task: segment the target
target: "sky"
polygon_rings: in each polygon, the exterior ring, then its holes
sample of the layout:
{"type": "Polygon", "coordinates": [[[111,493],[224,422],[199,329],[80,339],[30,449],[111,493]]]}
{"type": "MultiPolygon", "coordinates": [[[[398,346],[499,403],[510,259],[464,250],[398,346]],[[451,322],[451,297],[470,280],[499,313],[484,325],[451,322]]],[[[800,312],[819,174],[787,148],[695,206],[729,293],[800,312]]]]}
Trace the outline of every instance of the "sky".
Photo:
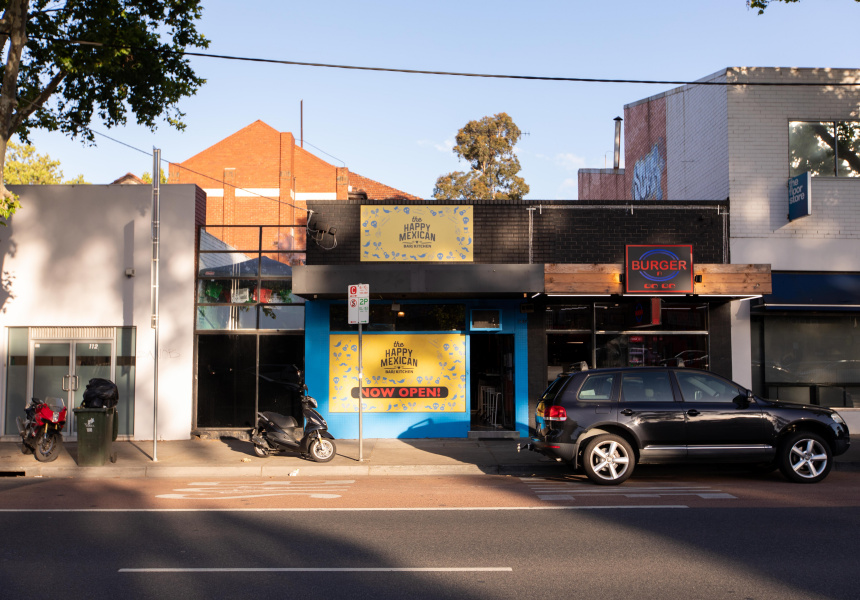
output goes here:
{"type": "MultiPolygon", "coordinates": [[[[852,0],[803,0],[789,5],[774,1],[763,15],[747,8],[745,0],[708,0],[518,1],[496,0],[373,1],[203,0],[204,12],[197,29],[212,42],[206,53],[243,57],[356,66],[488,74],[615,79],[693,81],[729,67],[814,67],[859,68],[856,39],[841,32],[860,19],[860,5],[852,0]]],[[[294,132],[298,144],[303,123],[305,149],[335,165],[423,198],[430,198],[438,176],[469,167],[452,152],[456,132],[469,121],[506,111],[524,134],[516,148],[531,200],[577,199],[577,169],[613,167],[614,117],[623,116],[624,105],[673,89],[673,85],[532,81],[378,72],[271,64],[193,57],[189,60],[196,73],[207,80],[196,95],[179,102],[187,128],[179,133],[162,120],[155,131],[131,124],[111,130],[93,121],[97,137],[94,147],[55,132],[35,131],[31,137],[37,152],[59,161],[66,180],[82,174],[88,183],[107,184],[127,173],[152,173],[152,148],[160,148],[164,162],[182,162],[259,119],[277,130],[294,132]]]]}

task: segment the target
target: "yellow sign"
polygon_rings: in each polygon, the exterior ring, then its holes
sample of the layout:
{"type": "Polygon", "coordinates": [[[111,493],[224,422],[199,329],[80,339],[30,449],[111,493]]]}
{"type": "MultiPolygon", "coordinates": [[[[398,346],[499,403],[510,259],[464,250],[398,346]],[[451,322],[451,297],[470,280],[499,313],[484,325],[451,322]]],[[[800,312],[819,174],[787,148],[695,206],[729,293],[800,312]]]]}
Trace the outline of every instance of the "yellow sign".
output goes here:
{"type": "MultiPolygon", "coordinates": [[[[465,336],[461,334],[366,334],[362,337],[363,371],[362,394],[364,412],[464,412],[466,408],[465,336]]],[[[330,340],[329,412],[358,412],[358,336],[349,334],[331,334],[330,340]]]]}
{"type": "Polygon", "coordinates": [[[410,262],[435,262],[440,261],[473,262],[473,210],[471,206],[455,206],[451,205],[427,206],[380,205],[380,206],[361,206],[361,261],[410,262]]]}

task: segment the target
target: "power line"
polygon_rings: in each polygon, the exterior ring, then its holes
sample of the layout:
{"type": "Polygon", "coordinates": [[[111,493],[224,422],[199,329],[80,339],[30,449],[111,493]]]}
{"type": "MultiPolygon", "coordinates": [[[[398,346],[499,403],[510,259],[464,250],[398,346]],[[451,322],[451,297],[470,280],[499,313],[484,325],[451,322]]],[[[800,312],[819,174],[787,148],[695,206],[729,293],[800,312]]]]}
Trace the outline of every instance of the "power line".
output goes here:
{"type": "MultiPolygon", "coordinates": [[[[703,81],[602,78],[570,77],[477,73],[364,66],[286,60],[184,51],[166,51],[174,54],[214,59],[323,68],[427,75],[480,78],[590,83],[672,85],[733,86],[802,87],[860,87],[860,81],[850,82],[841,81],[831,82],[722,81],[703,81]]],[[[96,47],[142,50],[133,46],[113,46],[96,42],[77,40],[65,40],[50,38],[54,41],[96,47]]]]}
{"type": "MultiPolygon", "coordinates": [[[[232,187],[235,190],[239,190],[262,199],[270,200],[279,204],[284,205],[299,210],[307,210],[307,208],[294,205],[279,198],[270,197],[242,187],[226,182],[222,179],[218,179],[210,175],[202,173],[181,165],[181,163],[170,161],[162,158],[161,162],[169,165],[174,164],[181,169],[224,186],[232,187]]],[[[144,150],[103,133],[85,124],[77,123],[77,125],[96,135],[148,156],[152,156],[152,152],[144,150]]],[[[50,113],[56,117],[57,115],[47,107],[41,106],[37,109],[50,113]]]]}

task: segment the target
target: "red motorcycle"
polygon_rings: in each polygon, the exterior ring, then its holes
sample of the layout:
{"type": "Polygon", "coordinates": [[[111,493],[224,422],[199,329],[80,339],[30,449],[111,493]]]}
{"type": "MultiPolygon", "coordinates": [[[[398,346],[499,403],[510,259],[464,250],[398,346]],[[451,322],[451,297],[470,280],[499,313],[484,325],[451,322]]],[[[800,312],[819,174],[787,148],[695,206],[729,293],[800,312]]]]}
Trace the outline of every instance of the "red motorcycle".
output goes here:
{"type": "Polygon", "coordinates": [[[16,421],[22,440],[22,453],[27,454],[33,453],[39,462],[49,462],[56,459],[62,446],[62,431],[65,425],[67,414],[67,409],[62,398],[47,397],[44,402],[36,398],[32,399],[30,405],[25,408],[25,420],[17,417],[16,421]]]}

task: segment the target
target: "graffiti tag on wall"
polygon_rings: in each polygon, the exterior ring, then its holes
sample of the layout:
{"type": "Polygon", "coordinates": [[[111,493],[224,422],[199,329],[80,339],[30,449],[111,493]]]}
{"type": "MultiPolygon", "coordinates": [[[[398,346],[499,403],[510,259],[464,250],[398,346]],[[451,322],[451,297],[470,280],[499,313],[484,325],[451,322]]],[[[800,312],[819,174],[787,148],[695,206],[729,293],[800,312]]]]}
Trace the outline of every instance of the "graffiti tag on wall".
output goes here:
{"type": "Polygon", "coordinates": [[[632,193],[633,200],[663,200],[662,181],[662,174],[666,163],[660,143],[656,143],[648,154],[636,161],[633,172],[632,193]]]}

